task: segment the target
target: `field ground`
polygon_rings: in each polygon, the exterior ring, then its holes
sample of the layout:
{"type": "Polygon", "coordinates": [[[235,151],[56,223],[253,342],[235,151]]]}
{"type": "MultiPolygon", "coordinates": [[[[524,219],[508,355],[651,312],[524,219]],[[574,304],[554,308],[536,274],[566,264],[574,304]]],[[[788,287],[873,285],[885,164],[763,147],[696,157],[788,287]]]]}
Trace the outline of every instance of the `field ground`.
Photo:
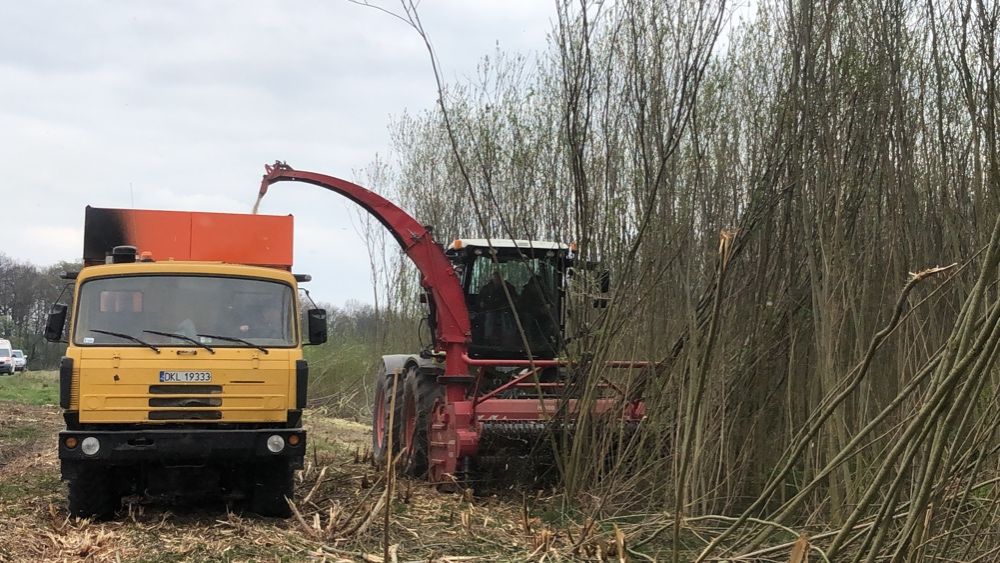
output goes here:
{"type": "MultiPolygon", "coordinates": [[[[55,437],[63,422],[57,404],[57,381],[54,372],[30,372],[12,377],[0,377],[0,531],[0,561],[302,561],[383,561],[383,511],[372,508],[384,505],[382,478],[367,459],[370,431],[365,425],[323,416],[321,409],[313,409],[305,418],[311,442],[306,469],[298,474],[296,496],[300,518],[266,519],[230,511],[223,501],[196,507],[170,504],[161,499],[126,498],[117,522],[91,522],[66,517],[66,486],[60,481],[55,437]]],[[[423,483],[400,480],[391,504],[390,561],[514,561],[565,560],[616,552],[615,531],[587,525],[558,513],[555,501],[531,492],[530,508],[519,491],[504,498],[439,493],[423,483]]]]}

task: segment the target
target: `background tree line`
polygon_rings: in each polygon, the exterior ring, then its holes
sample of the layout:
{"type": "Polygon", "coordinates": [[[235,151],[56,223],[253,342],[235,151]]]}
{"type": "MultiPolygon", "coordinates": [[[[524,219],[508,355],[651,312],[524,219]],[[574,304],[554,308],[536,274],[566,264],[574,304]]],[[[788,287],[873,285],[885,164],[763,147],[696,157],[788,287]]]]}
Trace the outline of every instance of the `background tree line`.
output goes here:
{"type": "MultiPolygon", "coordinates": [[[[15,348],[23,350],[28,357],[28,369],[52,369],[57,367],[66,345],[47,343],[42,336],[50,307],[56,300],[68,282],[58,277],[65,271],[77,271],[81,268],[79,263],[64,262],[44,268],[27,262],[15,261],[0,252],[0,337],[11,341],[15,348]]],[[[71,289],[67,289],[65,299],[70,299],[71,289]]]]}
{"type": "MultiPolygon", "coordinates": [[[[484,59],[476,79],[442,88],[441,107],[401,117],[393,124],[394,158],[364,170],[362,182],[384,192],[434,228],[439,241],[483,236],[577,241],[584,256],[605,262],[615,273],[611,304],[573,318],[575,344],[566,353],[657,360],[656,371],[618,375],[622,386],[644,392],[649,416],[643,432],[627,441],[596,424],[560,449],[566,498],[583,503],[597,516],[637,511],[660,514],[671,525],[655,528],[647,541],[667,535],[703,557],[760,552],[792,540],[779,525],[816,536],[817,549],[838,560],[988,558],[1000,549],[998,399],[997,251],[1000,210],[1000,156],[997,149],[998,3],[982,0],[763,1],[735,12],[720,2],[563,2],[547,50],[534,59],[501,52],[484,59]],[[613,452],[617,463],[607,464],[600,452],[613,452]]],[[[405,263],[392,254],[371,264],[383,308],[408,319],[418,311],[405,263]]],[[[603,374],[595,367],[582,385],[592,391],[603,374]]]]}

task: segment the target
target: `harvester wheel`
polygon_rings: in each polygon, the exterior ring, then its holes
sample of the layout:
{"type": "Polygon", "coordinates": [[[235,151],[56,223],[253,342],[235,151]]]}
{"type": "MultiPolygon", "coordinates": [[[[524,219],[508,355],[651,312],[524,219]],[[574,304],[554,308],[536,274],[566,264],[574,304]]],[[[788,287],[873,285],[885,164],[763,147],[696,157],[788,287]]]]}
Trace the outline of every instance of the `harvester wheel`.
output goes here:
{"type": "Polygon", "coordinates": [[[107,519],[113,516],[121,501],[121,497],[115,489],[115,481],[108,470],[102,467],[80,467],[75,476],[68,483],[69,511],[70,515],[81,518],[107,519]]]}
{"type": "Polygon", "coordinates": [[[410,367],[405,382],[405,390],[403,396],[402,423],[404,453],[401,462],[402,471],[406,475],[417,478],[425,478],[428,468],[429,435],[432,412],[437,401],[444,398],[444,387],[436,381],[436,377],[419,374],[415,367],[410,367]]]}
{"type": "MultiPolygon", "coordinates": [[[[388,373],[381,361],[375,375],[375,395],[373,407],[372,438],[372,446],[373,458],[376,464],[381,466],[386,462],[388,455],[387,449],[388,443],[389,414],[392,403],[391,399],[394,374],[388,373]]],[[[400,440],[402,434],[399,430],[403,423],[401,418],[404,384],[401,379],[397,385],[395,406],[396,412],[393,423],[393,456],[401,449],[400,440]]]]}

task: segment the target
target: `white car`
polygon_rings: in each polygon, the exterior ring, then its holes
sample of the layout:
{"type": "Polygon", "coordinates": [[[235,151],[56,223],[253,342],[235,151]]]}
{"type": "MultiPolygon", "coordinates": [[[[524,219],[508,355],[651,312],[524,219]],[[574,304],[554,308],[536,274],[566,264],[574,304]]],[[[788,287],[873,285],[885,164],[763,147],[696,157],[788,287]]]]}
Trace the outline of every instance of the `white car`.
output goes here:
{"type": "Polygon", "coordinates": [[[15,373],[14,360],[12,350],[8,343],[5,348],[3,343],[7,341],[0,341],[0,375],[11,375],[15,373]]]}
{"type": "Polygon", "coordinates": [[[22,350],[16,349],[12,351],[12,355],[14,360],[14,367],[15,371],[23,372],[26,371],[26,362],[27,358],[24,354],[22,350]]]}

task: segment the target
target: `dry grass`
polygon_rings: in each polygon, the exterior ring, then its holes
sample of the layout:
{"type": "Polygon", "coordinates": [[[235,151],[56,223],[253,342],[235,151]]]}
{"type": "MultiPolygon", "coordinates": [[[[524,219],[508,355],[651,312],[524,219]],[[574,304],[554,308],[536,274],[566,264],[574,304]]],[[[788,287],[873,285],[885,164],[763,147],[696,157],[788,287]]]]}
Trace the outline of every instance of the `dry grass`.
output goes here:
{"type": "MultiPolygon", "coordinates": [[[[370,431],[367,426],[324,416],[321,410],[307,414],[311,446],[305,469],[297,477],[296,516],[287,520],[267,519],[231,511],[223,502],[198,507],[175,505],[156,499],[127,499],[121,517],[115,522],[93,522],[67,518],[65,487],[60,481],[54,438],[62,424],[58,408],[0,401],[0,553],[0,561],[373,561],[382,561],[383,521],[379,511],[385,502],[381,472],[372,467],[368,450],[370,431]]],[[[530,561],[604,558],[619,559],[615,528],[603,527],[581,518],[579,522],[558,512],[556,501],[537,492],[475,498],[470,494],[442,494],[418,481],[399,480],[391,504],[390,561],[530,561]]]]}

